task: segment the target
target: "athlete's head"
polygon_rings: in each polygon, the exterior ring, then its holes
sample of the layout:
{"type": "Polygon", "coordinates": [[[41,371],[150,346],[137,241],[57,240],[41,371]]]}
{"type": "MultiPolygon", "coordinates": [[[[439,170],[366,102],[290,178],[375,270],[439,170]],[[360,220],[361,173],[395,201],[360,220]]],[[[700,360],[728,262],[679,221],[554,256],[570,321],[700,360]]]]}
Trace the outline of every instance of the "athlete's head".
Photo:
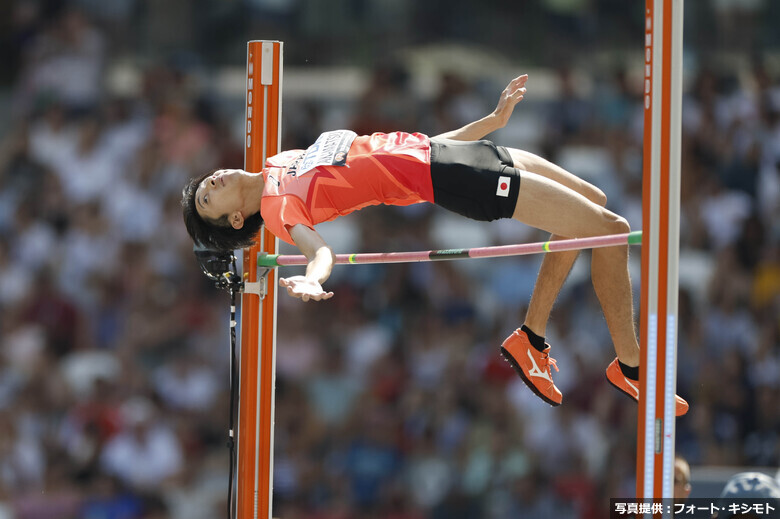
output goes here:
{"type": "Polygon", "coordinates": [[[216,250],[233,250],[251,245],[263,222],[260,211],[246,216],[246,194],[241,188],[240,177],[244,172],[240,170],[226,170],[222,169],[191,179],[184,188],[182,194],[183,216],[187,230],[192,239],[208,248],[216,250]]]}

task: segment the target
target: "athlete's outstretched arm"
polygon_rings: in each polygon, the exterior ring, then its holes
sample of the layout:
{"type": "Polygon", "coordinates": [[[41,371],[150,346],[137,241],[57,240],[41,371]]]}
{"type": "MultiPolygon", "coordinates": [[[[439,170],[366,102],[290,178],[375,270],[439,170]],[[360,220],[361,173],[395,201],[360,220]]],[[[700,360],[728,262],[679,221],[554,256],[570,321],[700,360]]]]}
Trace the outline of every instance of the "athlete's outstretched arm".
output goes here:
{"type": "Polygon", "coordinates": [[[333,296],[333,292],[325,292],[321,286],[330,276],[335,259],[333,251],[316,231],[304,225],[298,224],[290,228],[290,234],[295,244],[308,260],[306,274],[302,276],[294,276],[287,278],[280,278],[279,285],[286,288],[289,295],[300,298],[304,301],[329,299],[333,296]]]}
{"type": "Polygon", "coordinates": [[[458,129],[438,135],[436,137],[456,140],[469,141],[481,139],[488,134],[505,126],[509,119],[516,104],[522,100],[526,91],[525,84],[528,78],[527,73],[512,80],[502,92],[500,96],[496,109],[490,114],[481,119],[468,124],[458,129]]]}

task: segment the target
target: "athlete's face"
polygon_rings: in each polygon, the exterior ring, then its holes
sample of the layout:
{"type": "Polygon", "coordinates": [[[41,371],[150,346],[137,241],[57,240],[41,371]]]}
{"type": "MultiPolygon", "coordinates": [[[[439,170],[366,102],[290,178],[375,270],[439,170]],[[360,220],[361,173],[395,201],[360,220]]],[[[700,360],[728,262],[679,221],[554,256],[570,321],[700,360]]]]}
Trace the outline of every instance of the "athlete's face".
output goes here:
{"type": "Polygon", "coordinates": [[[197,188],[195,196],[195,204],[199,215],[204,219],[217,220],[226,215],[231,226],[239,229],[243,223],[243,215],[240,214],[245,200],[241,187],[240,182],[243,171],[232,169],[225,169],[217,171],[203,180],[197,188]]]}

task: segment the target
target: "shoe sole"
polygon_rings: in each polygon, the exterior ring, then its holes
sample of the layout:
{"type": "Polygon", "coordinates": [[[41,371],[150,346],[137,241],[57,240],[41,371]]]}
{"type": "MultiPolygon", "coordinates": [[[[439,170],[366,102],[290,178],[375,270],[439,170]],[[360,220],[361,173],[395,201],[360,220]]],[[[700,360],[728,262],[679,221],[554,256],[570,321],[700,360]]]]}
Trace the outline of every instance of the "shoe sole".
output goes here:
{"type": "Polygon", "coordinates": [[[552,407],[557,407],[562,403],[553,401],[540,392],[532,382],[527,378],[522,369],[511,354],[502,346],[500,349],[500,353],[506,362],[508,362],[528,388],[541,399],[552,407]]]}

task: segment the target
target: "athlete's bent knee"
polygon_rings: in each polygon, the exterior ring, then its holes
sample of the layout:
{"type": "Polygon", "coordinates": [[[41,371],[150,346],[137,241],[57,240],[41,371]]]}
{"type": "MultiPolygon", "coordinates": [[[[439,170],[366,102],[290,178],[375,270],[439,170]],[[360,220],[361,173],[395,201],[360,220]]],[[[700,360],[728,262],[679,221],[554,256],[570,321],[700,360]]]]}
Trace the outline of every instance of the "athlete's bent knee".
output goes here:
{"type": "Polygon", "coordinates": [[[614,234],[621,234],[630,232],[630,225],[627,220],[623,216],[615,215],[615,219],[612,225],[614,234]]]}
{"type": "Polygon", "coordinates": [[[594,186],[591,192],[588,197],[591,201],[600,206],[605,207],[607,202],[607,198],[604,192],[598,188],[594,186]]]}
{"type": "Polygon", "coordinates": [[[628,222],[625,218],[606,209],[602,209],[603,219],[600,231],[606,234],[621,234],[630,232],[630,226],[628,222]]]}

